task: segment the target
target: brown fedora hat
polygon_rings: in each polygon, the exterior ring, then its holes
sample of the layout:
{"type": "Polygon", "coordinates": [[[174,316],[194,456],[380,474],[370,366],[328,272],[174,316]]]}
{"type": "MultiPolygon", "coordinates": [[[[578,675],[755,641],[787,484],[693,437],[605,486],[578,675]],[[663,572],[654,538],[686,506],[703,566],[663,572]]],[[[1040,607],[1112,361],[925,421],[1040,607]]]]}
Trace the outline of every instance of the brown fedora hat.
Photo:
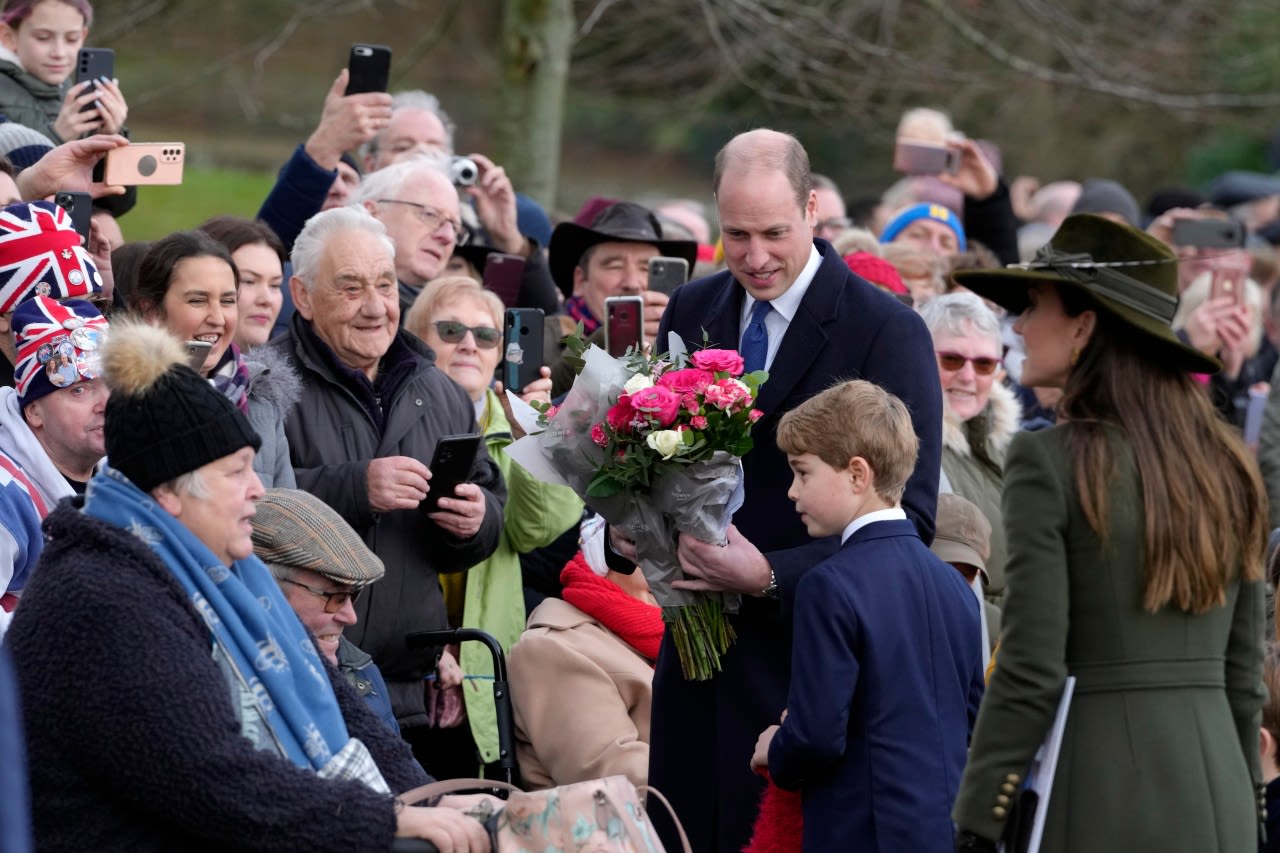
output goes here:
{"type": "Polygon", "coordinates": [[[651,244],[657,247],[661,255],[685,258],[692,270],[697,258],[697,242],[693,241],[663,239],[661,225],[655,215],[645,207],[631,202],[618,202],[600,210],[589,228],[573,222],[564,222],[557,226],[552,234],[549,247],[549,264],[552,277],[566,298],[572,295],[574,284],[573,271],[588,248],[606,242],[630,242],[651,244]]]}
{"type": "Polygon", "coordinates": [[[1017,316],[1028,306],[1027,289],[1036,282],[1045,282],[1086,293],[1098,306],[1150,341],[1154,355],[1193,373],[1215,373],[1222,368],[1220,361],[1184,344],[1170,327],[1179,301],[1177,258],[1170,247],[1145,232],[1094,214],[1078,214],[1067,217],[1047,245],[1041,248],[1030,262],[996,270],[959,271],[953,275],[959,284],[996,303],[1017,316]]]}

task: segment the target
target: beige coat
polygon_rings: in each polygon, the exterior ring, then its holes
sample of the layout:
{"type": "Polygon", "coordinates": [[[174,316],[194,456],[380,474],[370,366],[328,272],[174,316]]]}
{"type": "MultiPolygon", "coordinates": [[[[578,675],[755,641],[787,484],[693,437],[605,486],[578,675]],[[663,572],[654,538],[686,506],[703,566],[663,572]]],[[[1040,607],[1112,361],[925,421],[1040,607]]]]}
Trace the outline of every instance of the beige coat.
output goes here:
{"type": "Polygon", "coordinates": [[[649,755],[650,709],[653,670],[649,662],[601,624],[564,600],[547,598],[531,613],[527,629],[509,654],[509,675],[516,728],[518,764],[528,788],[542,788],[623,773],[637,786],[646,783],[649,755]]]}

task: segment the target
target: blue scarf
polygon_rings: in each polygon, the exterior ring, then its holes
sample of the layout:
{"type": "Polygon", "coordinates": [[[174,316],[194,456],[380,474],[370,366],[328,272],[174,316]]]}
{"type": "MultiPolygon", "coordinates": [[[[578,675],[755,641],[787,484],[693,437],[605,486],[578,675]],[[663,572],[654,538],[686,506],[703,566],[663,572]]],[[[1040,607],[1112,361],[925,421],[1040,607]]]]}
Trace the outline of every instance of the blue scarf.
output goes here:
{"type": "Polygon", "coordinates": [[[187,592],[195,609],[201,614],[223,652],[245,680],[277,742],[294,765],[319,771],[348,743],[349,735],[323,664],[311,640],[264,564],[253,554],[227,568],[189,530],[119,472],[106,465],[88,484],[85,513],[134,534],[155,552],[187,592]]]}

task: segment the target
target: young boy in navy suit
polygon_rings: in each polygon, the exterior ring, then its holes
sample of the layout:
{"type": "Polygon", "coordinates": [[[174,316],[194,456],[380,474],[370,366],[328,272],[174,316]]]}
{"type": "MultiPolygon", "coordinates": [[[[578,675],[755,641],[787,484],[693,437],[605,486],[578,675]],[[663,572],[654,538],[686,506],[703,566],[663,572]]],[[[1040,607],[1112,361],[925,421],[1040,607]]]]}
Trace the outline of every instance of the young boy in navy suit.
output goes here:
{"type": "Polygon", "coordinates": [[[962,576],[928,550],[898,504],[915,464],[918,442],[904,403],[878,386],[860,379],[833,386],[783,416],[776,437],[794,473],[789,495],[811,537],[843,534],[841,550],[804,575],[795,598],[791,682],[783,722],[761,733],[751,764],[766,768],[778,787],[803,793],[803,851],[950,852],[953,848],[952,810],[983,688],[979,607],[962,576]]]}

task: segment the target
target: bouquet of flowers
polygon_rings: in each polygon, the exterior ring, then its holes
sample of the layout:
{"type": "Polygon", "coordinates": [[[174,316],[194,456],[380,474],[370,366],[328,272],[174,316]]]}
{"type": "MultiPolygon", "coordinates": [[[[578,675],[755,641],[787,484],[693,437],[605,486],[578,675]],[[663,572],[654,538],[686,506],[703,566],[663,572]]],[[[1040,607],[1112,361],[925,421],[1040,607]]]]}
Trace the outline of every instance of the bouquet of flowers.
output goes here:
{"type": "Polygon", "coordinates": [[[761,370],[743,376],[743,360],[736,351],[705,349],[688,354],[679,338],[673,335],[670,352],[656,356],[633,351],[618,359],[593,346],[582,352],[582,369],[561,406],[543,412],[544,431],[513,444],[509,450],[526,468],[548,470],[584,497],[585,502],[636,543],[640,566],[659,605],[688,680],[710,679],[735,636],[725,614],[736,612],[741,599],[735,594],[690,592],[671,588],[671,582],[682,578],[677,552],[677,534],[682,531],[706,542],[725,542],[730,519],[743,502],[741,458],[752,448],[751,427],[763,414],[751,406],[768,374],[761,370]]]}

